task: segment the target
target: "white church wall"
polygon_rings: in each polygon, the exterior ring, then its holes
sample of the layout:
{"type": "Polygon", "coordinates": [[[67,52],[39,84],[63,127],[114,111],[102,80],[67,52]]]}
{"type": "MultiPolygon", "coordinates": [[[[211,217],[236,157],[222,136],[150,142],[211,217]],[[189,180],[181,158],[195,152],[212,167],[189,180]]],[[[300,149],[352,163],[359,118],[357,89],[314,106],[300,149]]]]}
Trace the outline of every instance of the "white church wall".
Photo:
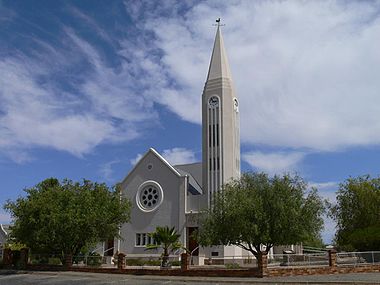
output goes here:
{"type": "Polygon", "coordinates": [[[207,196],[206,194],[198,195],[193,195],[189,193],[187,195],[186,201],[187,199],[186,207],[186,211],[187,213],[194,212],[200,212],[206,210],[207,210],[208,206],[207,196]]]}
{"type": "Polygon", "coordinates": [[[152,152],[148,152],[135,167],[122,184],[123,194],[132,201],[131,222],[122,226],[121,231],[121,236],[125,239],[120,241],[120,251],[125,253],[142,254],[150,253],[145,251],[145,246],[136,246],[135,241],[136,237],[136,233],[149,233],[154,232],[157,226],[164,226],[175,227],[181,234],[184,242],[184,226],[185,220],[184,207],[185,203],[183,195],[180,198],[180,192],[184,193],[184,177],[180,177],[152,152]],[[144,211],[136,198],[138,191],[146,181],[153,181],[161,187],[163,195],[162,202],[157,208],[151,211],[144,211]]]}

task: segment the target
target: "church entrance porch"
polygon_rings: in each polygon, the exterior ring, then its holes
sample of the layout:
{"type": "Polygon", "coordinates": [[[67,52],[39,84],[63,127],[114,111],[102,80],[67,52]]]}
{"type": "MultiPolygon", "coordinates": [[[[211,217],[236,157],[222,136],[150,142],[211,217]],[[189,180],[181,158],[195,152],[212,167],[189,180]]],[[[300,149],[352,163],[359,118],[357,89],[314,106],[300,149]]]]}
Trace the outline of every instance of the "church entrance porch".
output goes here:
{"type": "Polygon", "coordinates": [[[197,231],[198,227],[188,227],[187,230],[187,238],[186,247],[189,251],[192,257],[193,256],[198,256],[199,254],[199,245],[194,237],[195,232],[197,231]]]}

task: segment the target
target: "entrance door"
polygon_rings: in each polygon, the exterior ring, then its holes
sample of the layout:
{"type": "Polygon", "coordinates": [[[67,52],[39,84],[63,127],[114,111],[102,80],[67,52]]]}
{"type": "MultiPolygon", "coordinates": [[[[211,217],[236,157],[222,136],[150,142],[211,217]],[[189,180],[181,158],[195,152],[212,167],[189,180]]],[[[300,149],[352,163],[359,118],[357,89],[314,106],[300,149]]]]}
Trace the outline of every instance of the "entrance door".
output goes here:
{"type": "Polygon", "coordinates": [[[193,257],[194,256],[198,256],[199,252],[198,246],[199,246],[197,242],[194,238],[193,236],[194,232],[199,228],[197,227],[188,227],[187,230],[187,247],[190,252],[192,252],[193,257]]]}
{"type": "Polygon", "coordinates": [[[105,254],[103,255],[108,256],[113,256],[114,254],[114,239],[112,239],[105,242],[105,254]]]}

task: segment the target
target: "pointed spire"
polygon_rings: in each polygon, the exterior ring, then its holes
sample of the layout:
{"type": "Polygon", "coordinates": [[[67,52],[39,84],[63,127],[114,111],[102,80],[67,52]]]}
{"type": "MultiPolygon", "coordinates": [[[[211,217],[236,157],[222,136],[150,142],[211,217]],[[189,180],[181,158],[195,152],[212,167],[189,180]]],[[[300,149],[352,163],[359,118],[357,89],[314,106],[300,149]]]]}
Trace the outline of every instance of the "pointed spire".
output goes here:
{"type": "Polygon", "coordinates": [[[223,38],[220,29],[220,21],[219,19],[219,23],[217,19],[217,30],[214,45],[208,73],[207,80],[207,81],[210,80],[220,78],[227,78],[232,79],[228,61],[226,52],[224,46],[223,38]]]}

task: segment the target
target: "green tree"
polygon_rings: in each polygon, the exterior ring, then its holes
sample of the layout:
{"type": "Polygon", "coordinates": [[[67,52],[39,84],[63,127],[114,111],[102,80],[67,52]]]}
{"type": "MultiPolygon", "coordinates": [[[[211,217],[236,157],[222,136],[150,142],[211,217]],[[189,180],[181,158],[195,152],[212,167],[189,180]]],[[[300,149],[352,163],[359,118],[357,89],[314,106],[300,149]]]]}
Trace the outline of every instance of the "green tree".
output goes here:
{"type": "Polygon", "coordinates": [[[316,188],[307,192],[307,184],[298,176],[287,175],[270,178],[265,173],[246,173],[239,179],[225,185],[222,190],[214,196],[211,209],[206,212],[200,219],[200,226],[198,236],[199,242],[202,246],[219,245],[236,245],[250,252],[259,259],[263,254],[267,254],[274,245],[287,245],[314,240],[319,237],[323,224],[322,216],[325,210],[324,201],[318,196],[316,188]]]}
{"type": "Polygon", "coordinates": [[[4,208],[10,212],[14,222],[11,234],[13,239],[30,247],[34,252],[57,253],[64,255],[76,255],[84,246],[118,236],[119,225],[130,220],[130,202],[121,197],[119,189],[115,187],[112,191],[104,184],[100,184],[85,180],[81,183],[65,179],[61,182],[54,178],[48,178],[30,189],[25,189],[26,197],[21,197],[14,201],[7,201],[4,208]]]}
{"type": "Polygon", "coordinates": [[[357,250],[361,251],[372,250],[380,250],[380,178],[372,178],[368,175],[354,178],[350,178],[341,184],[337,193],[337,201],[336,205],[332,207],[331,212],[332,216],[337,224],[337,229],[335,237],[338,246],[346,250],[357,250]]]}
{"type": "Polygon", "coordinates": [[[155,232],[148,235],[153,239],[154,243],[152,244],[148,244],[146,247],[147,250],[159,249],[159,248],[163,249],[162,260],[161,267],[170,267],[169,260],[169,254],[183,247],[179,241],[180,234],[178,234],[174,227],[170,228],[168,226],[162,227],[157,226],[155,232]]]}

